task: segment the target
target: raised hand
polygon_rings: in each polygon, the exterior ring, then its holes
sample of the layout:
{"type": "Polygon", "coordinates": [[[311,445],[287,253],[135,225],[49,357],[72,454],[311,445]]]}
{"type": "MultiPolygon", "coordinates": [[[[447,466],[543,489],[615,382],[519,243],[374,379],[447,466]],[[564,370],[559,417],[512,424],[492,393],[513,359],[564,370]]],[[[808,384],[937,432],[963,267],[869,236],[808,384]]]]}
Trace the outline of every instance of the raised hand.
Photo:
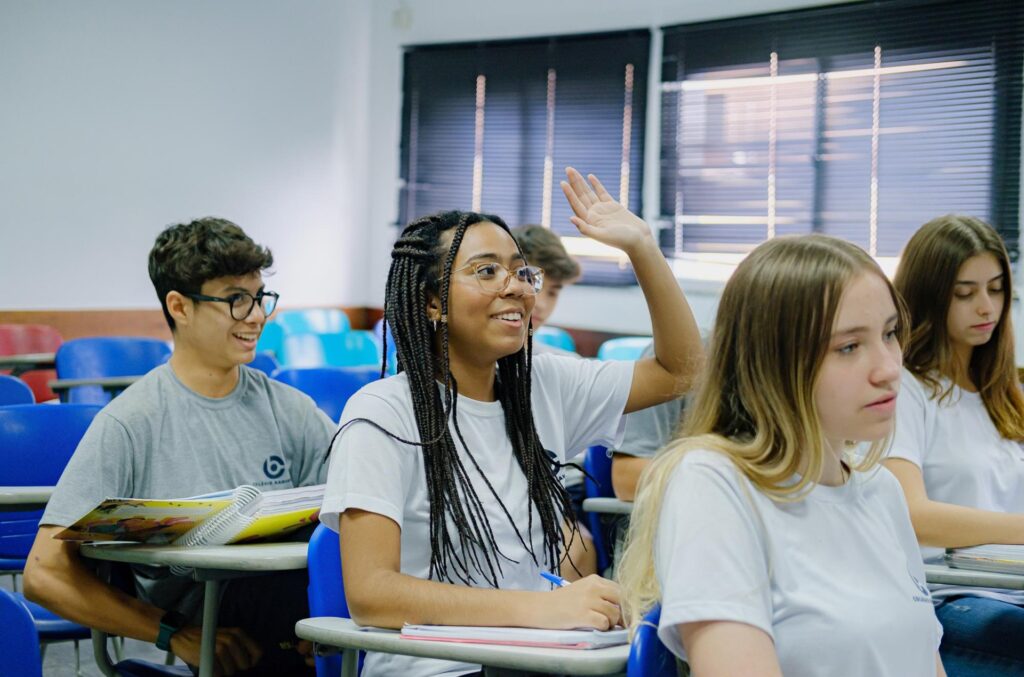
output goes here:
{"type": "Polygon", "coordinates": [[[640,246],[653,243],[653,238],[650,228],[645,222],[614,199],[594,175],[588,175],[589,185],[580,173],[570,166],[566,170],[568,180],[559,183],[575,214],[570,219],[582,234],[607,245],[617,248],[629,254],[640,246]]]}

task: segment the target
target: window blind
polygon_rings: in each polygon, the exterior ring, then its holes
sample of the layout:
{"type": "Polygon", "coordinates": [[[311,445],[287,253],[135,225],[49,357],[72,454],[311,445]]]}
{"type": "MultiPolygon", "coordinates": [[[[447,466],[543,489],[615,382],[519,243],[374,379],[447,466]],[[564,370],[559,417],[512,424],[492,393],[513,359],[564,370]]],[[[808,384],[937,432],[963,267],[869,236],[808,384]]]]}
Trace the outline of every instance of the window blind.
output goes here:
{"type": "Polygon", "coordinates": [[[666,230],[661,241],[668,252],[745,252],[769,237],[790,233],[820,232],[846,238],[878,256],[895,256],[920,224],[949,211],[972,214],[993,223],[1016,256],[1019,225],[1020,144],[1024,3],[1002,0],[891,0],[833,6],[665,28],[663,46],[660,210],[666,230]]]}
{"type": "MultiPolygon", "coordinates": [[[[403,224],[421,216],[453,208],[497,214],[513,227],[529,223],[542,223],[562,235],[579,236],[569,220],[571,211],[559,187],[566,164],[600,177],[610,192],[632,210],[640,212],[647,67],[650,45],[649,30],[635,30],[606,34],[410,47],[405,52],[401,162],[400,219],[403,224]]],[[[633,283],[633,272],[616,261],[581,256],[585,282],[610,284],[633,283]]]]}

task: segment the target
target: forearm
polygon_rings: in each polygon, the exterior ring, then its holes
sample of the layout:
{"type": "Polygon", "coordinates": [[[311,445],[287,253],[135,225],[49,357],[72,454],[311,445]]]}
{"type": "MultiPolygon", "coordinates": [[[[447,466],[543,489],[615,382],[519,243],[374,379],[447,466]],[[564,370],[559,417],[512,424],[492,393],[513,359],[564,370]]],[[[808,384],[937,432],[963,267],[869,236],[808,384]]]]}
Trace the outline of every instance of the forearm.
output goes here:
{"type": "Polygon", "coordinates": [[[672,270],[652,236],[646,238],[628,253],[640,287],[647,303],[651,321],[655,357],[665,370],[673,374],[677,380],[676,394],[680,394],[689,389],[701,364],[703,351],[699,330],[688,302],[672,270]]]}
{"type": "Polygon", "coordinates": [[[1024,514],[997,512],[923,499],[909,502],[911,518],[918,540],[922,545],[947,548],[972,546],[990,543],[1015,544],[1024,544],[1024,514]]]}
{"type": "Polygon", "coordinates": [[[637,485],[641,474],[651,460],[647,458],[631,456],[623,454],[614,454],[612,462],[612,485],[616,498],[625,501],[634,501],[637,485]]]}
{"type": "Polygon", "coordinates": [[[422,579],[393,571],[379,570],[364,579],[355,595],[348,593],[350,610],[355,621],[361,625],[389,628],[401,628],[404,623],[456,625],[531,627],[545,627],[543,612],[545,601],[542,596],[550,593],[477,588],[422,579]]]}

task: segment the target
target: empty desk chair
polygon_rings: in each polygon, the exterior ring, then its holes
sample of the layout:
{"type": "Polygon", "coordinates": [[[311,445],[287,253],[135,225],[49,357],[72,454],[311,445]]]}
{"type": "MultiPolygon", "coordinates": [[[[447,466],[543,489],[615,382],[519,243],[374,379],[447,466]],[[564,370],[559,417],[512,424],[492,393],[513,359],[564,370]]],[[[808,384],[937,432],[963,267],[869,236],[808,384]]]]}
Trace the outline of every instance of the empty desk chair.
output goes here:
{"type": "MultiPolygon", "coordinates": [[[[614,497],[611,479],[611,458],[606,446],[593,446],[586,451],[583,463],[584,468],[590,477],[585,477],[585,498],[614,497]]],[[[609,530],[603,521],[601,514],[589,511],[586,515],[586,522],[592,537],[598,560],[598,573],[605,572],[612,563],[612,552],[614,545],[611,541],[609,530]]]]}
{"type": "Polygon", "coordinates": [[[387,326],[386,337],[384,329],[385,322],[383,317],[374,324],[373,333],[376,341],[382,346],[382,353],[386,338],[386,362],[387,366],[386,373],[392,375],[397,374],[397,346],[394,340],[390,325],[387,326]]]}
{"type": "Polygon", "coordinates": [[[32,404],[35,402],[32,391],[26,383],[19,378],[6,375],[0,375],[0,406],[23,404],[32,404]]]}
{"type": "MultiPolygon", "coordinates": [[[[319,523],[310,539],[307,554],[309,581],[307,589],[310,617],[323,617],[327,616],[349,618],[350,614],[345,597],[341,563],[339,535],[319,523]]],[[[319,656],[315,658],[317,677],[338,677],[341,673],[341,656],[335,655],[319,656]]]]}
{"type": "Polygon", "coordinates": [[[642,353],[652,341],[651,337],[634,336],[611,339],[601,344],[596,357],[600,360],[622,360],[626,361],[639,359],[642,353]]]}
{"type": "Polygon", "coordinates": [[[248,364],[249,367],[261,371],[268,376],[272,376],[275,371],[280,367],[273,354],[266,352],[257,352],[253,361],[248,364]]]}
{"type": "Polygon", "coordinates": [[[295,334],[314,333],[322,334],[343,332],[351,330],[350,321],[346,313],[340,309],[320,308],[306,309],[280,311],[275,318],[275,323],[279,324],[287,335],[295,334]]]}
{"type": "Polygon", "coordinates": [[[371,333],[367,331],[350,331],[341,333],[323,334],[309,334],[287,335],[284,341],[284,367],[308,367],[327,366],[344,367],[373,366],[380,368],[380,349],[371,333]]]}
{"type": "Polygon", "coordinates": [[[575,342],[572,336],[565,330],[557,327],[547,326],[543,326],[534,331],[533,338],[535,342],[540,342],[556,348],[570,352],[576,352],[575,342]]]}
{"type": "MultiPolygon", "coordinates": [[[[167,361],[171,354],[171,349],[166,342],[157,339],[140,337],[90,337],[69,340],[61,346],[56,355],[56,366],[59,379],[87,379],[113,377],[141,376],[167,361]]],[[[82,386],[70,390],[65,398],[67,402],[105,404],[111,399],[111,395],[98,386],[82,386]]]]}
{"type": "Polygon", "coordinates": [[[256,350],[257,354],[268,353],[272,355],[280,364],[284,359],[283,351],[284,333],[283,327],[275,322],[269,322],[264,325],[263,330],[257,342],[256,350]]]}
{"type": "Polygon", "coordinates": [[[675,656],[660,640],[657,633],[660,620],[660,605],[656,605],[645,615],[632,639],[627,666],[627,677],[677,677],[677,662],[675,656]]]}
{"type": "Polygon", "coordinates": [[[42,662],[39,647],[39,639],[33,619],[21,598],[5,590],[0,589],[0,626],[3,630],[0,634],[0,673],[8,677],[42,677],[42,662]]]}
{"type": "MultiPolygon", "coordinates": [[[[0,324],[0,355],[14,355],[48,353],[55,353],[63,342],[61,334],[55,329],[47,325],[27,324],[0,324]]],[[[56,372],[51,368],[41,370],[31,370],[16,374],[32,389],[36,403],[56,399],[57,395],[48,386],[49,381],[56,378],[56,372]]]]}
{"type": "Polygon", "coordinates": [[[274,374],[273,378],[294,387],[310,396],[319,408],[333,420],[338,421],[348,399],[363,386],[379,378],[379,371],[374,367],[362,368],[311,367],[307,368],[286,368],[277,370],[274,374]]]}

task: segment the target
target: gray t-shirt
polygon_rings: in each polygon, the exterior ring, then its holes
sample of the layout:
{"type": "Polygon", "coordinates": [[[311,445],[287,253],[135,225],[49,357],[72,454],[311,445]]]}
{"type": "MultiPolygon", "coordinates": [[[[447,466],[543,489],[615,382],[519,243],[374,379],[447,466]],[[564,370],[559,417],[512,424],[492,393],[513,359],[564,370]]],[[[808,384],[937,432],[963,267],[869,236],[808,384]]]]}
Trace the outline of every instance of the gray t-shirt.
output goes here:
{"type": "MultiPolygon", "coordinates": [[[[269,490],[324,483],[328,464],[323,462],[336,425],[316,407],[310,396],[243,365],[237,387],[225,398],[208,398],[189,390],[176,376],[168,363],[149,372],[99,412],[84,436],[59,481],[40,523],[46,525],[69,526],[107,497],[180,498],[229,489],[246,484],[269,490]]],[[[163,609],[173,607],[190,614],[198,611],[197,586],[184,578],[169,576],[165,569],[135,568],[139,596],[163,609]]]]}
{"type": "MultiPolygon", "coordinates": [[[[645,458],[653,458],[658,450],[670,440],[677,430],[684,407],[685,398],[681,397],[664,403],[625,415],[625,430],[620,448],[615,449],[613,453],[645,458]]],[[[654,356],[653,343],[641,353],[641,359],[654,356]]]]}

